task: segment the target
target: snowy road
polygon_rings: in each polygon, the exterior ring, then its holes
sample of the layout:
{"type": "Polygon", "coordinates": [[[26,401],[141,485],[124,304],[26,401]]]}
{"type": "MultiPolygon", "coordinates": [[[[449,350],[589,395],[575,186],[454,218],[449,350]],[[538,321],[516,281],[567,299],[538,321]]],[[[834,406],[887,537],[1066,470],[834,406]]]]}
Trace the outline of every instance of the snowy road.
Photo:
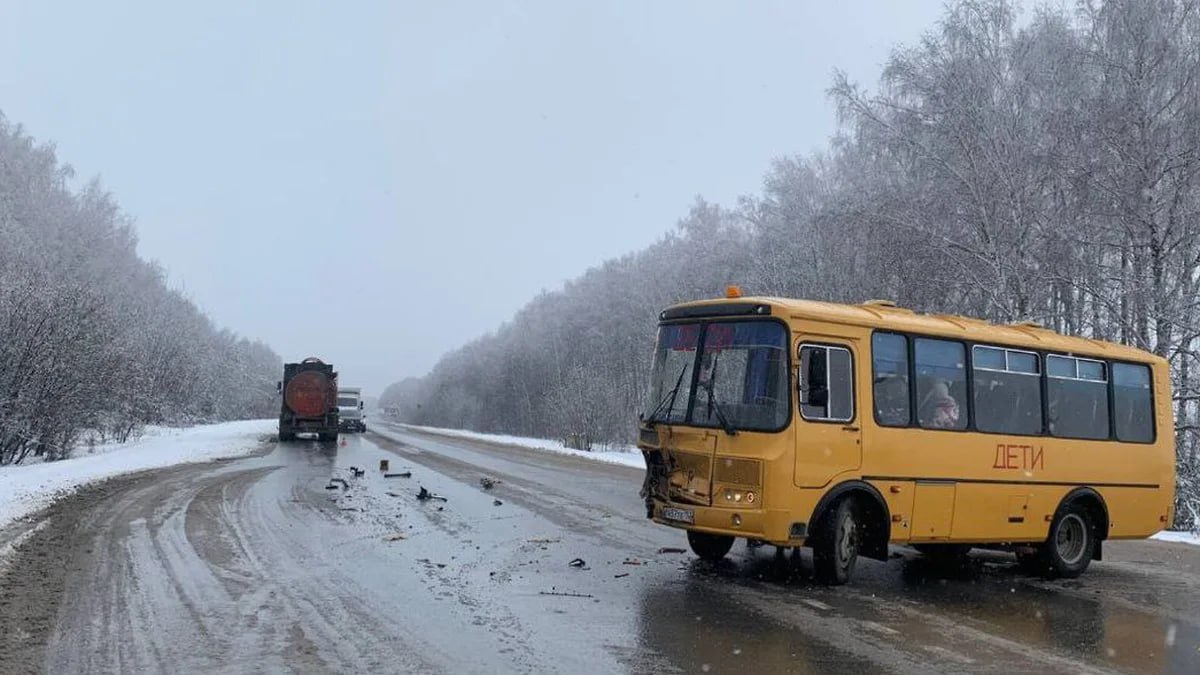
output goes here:
{"type": "Polygon", "coordinates": [[[888,565],[863,560],[852,586],[830,589],[809,582],[810,560],[777,562],[770,549],[738,548],[716,569],[685,554],[658,552],[660,548],[686,546],[683,534],[645,521],[636,493],[641,472],[623,466],[386,428],[333,449],[304,442],[274,446],[264,456],[160,470],[88,488],[49,509],[45,526],[23,541],[0,584],[0,671],[5,672],[786,672],[1200,672],[1200,548],[1164,542],[1111,543],[1105,559],[1079,580],[1049,582],[1020,575],[1007,556],[975,553],[970,571],[949,573],[933,570],[916,554],[900,547],[888,565]],[[378,460],[389,459],[391,472],[413,471],[411,478],[381,476],[378,460]],[[345,478],[350,489],[325,490],[330,477],[345,478]],[[420,486],[448,501],[415,499],[420,486]],[[483,475],[500,481],[491,491],[480,488],[483,475]],[[360,479],[349,474],[350,465],[367,469],[360,479]]]}

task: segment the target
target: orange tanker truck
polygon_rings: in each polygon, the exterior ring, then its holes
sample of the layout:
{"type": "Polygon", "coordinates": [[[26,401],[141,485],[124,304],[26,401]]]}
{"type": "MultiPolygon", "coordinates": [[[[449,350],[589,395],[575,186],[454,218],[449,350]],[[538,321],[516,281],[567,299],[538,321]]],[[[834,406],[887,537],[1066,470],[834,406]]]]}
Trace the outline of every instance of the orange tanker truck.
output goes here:
{"type": "Polygon", "coordinates": [[[299,433],[315,433],[321,442],[337,442],[339,423],[337,399],[337,375],[332,366],[316,358],[308,358],[299,363],[289,363],[284,365],[284,379],[276,385],[282,396],[281,412],[279,422],[279,441],[294,441],[299,433]]]}

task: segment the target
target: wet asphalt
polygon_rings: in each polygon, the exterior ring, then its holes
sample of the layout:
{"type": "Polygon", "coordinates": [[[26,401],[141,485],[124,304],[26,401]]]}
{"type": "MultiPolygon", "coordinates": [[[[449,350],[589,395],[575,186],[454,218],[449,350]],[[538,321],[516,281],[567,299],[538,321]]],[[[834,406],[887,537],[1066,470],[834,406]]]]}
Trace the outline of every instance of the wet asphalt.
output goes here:
{"type": "Polygon", "coordinates": [[[1160,542],[1110,542],[1103,560],[1077,580],[1047,581],[1020,573],[1010,555],[975,551],[966,567],[939,569],[908,548],[896,547],[889,563],[861,560],[852,585],[830,589],[811,582],[811,557],[738,544],[727,560],[714,566],[670,549],[687,548],[684,533],[646,521],[637,493],[641,471],[577,458],[419,433],[387,425],[333,447],[307,441],[268,445],[258,457],[165,470],[113,481],[63,501],[32,522],[47,524],[23,541],[0,580],[0,672],[622,672],[655,673],[1089,672],[1200,673],[1200,548],[1160,542]],[[417,500],[420,488],[445,499],[417,500]]]}

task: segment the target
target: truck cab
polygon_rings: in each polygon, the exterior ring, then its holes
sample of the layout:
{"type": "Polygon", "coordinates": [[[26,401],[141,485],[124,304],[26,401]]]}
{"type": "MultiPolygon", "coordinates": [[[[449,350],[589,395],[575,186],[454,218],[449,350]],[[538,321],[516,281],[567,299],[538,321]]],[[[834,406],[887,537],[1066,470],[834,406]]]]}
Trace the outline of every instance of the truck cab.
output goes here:
{"type": "Polygon", "coordinates": [[[361,388],[353,387],[338,388],[337,399],[340,430],[344,432],[366,432],[366,418],[361,388]]]}

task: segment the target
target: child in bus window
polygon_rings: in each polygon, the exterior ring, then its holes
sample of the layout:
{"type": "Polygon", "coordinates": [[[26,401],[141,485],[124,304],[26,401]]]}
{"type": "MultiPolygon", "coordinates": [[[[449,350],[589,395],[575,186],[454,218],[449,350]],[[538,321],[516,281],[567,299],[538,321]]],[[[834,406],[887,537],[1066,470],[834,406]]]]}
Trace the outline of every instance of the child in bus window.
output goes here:
{"type": "Polygon", "coordinates": [[[958,428],[959,408],[957,401],[949,394],[949,383],[940,379],[933,383],[921,408],[925,412],[921,419],[922,426],[935,429],[951,429],[958,428]]]}

